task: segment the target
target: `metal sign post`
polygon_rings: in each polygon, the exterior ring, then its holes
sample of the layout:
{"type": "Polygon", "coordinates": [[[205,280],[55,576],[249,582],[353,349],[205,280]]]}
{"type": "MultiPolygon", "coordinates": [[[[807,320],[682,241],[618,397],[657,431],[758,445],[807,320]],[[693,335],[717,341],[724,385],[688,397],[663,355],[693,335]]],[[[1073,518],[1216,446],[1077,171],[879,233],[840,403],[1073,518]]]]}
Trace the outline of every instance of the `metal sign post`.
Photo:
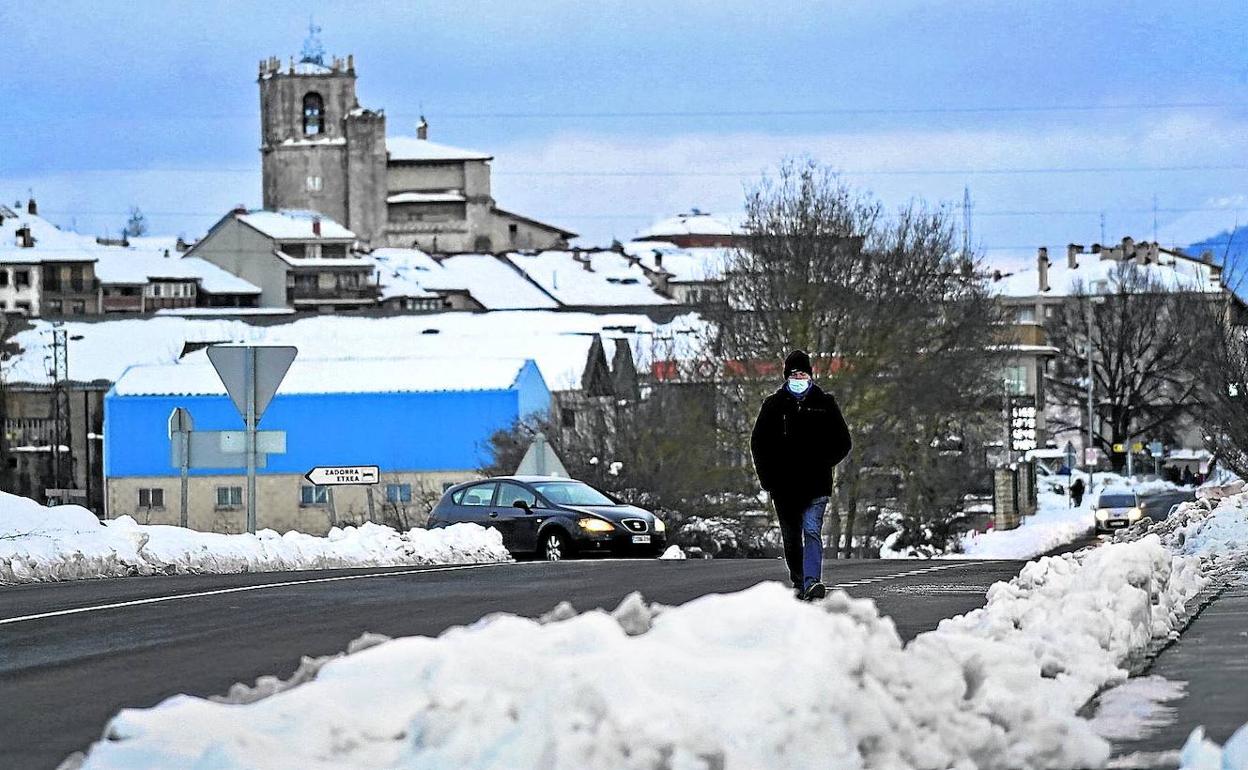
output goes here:
{"type": "Polygon", "coordinates": [[[190,459],[190,436],[193,429],[193,421],[189,412],[185,408],[177,407],[170,415],[168,425],[169,437],[174,447],[175,459],[180,471],[180,526],[186,529],[189,525],[188,502],[188,490],[190,459]]]}
{"type": "Polygon", "coordinates": [[[247,479],[246,508],[247,531],[254,534],[256,530],[257,425],[297,354],[295,347],[249,346],[210,346],[206,353],[244,420],[245,432],[244,450],[247,479]]]}

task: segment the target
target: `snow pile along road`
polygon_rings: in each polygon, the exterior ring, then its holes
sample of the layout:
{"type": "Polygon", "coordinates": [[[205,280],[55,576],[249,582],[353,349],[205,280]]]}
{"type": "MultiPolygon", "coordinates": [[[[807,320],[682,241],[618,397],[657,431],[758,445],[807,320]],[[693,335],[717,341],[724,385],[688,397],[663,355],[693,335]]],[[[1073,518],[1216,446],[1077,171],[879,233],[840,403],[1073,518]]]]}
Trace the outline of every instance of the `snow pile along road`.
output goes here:
{"type": "Polygon", "coordinates": [[[1203,728],[1197,727],[1191,734],[1180,752],[1180,770],[1248,770],[1248,723],[1235,730],[1223,747],[1205,737],[1203,728]]]}
{"type": "Polygon", "coordinates": [[[950,620],[906,645],[872,602],[837,593],[818,603],[795,602],[785,587],[771,582],[734,594],[705,596],[674,609],[647,604],[634,593],[615,611],[577,614],[564,604],[539,621],[500,613],[434,638],[400,638],[327,663],[313,680],[244,706],[178,695],[153,708],[121,711],[81,765],[88,770],[189,767],[327,770],[408,767],[437,768],[899,768],[1096,767],[1107,761],[1111,747],[1076,713],[1100,688],[1126,679],[1125,662],[1181,625],[1185,603],[1206,584],[1198,555],[1177,555],[1152,534],[1140,540],[1032,562],[1014,580],[991,587],[985,608],[950,620]]]}
{"type": "Polygon", "coordinates": [[[450,564],[510,561],[499,532],[466,523],[439,530],[414,529],[405,533],[377,524],[332,529],[326,537],[262,530],[255,535],[205,533],[173,526],[141,525],[127,516],[101,523],[92,512],[77,506],[44,507],[31,500],[0,492],[0,584],[173,573],[230,573],[368,566],[450,564]]]}

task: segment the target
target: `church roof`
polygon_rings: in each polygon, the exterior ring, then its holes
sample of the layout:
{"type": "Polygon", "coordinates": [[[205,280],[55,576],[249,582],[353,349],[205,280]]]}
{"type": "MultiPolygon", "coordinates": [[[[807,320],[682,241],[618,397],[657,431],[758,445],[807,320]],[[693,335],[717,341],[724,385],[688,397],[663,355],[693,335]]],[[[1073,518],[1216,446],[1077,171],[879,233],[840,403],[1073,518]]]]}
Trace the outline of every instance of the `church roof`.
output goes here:
{"type": "Polygon", "coordinates": [[[494,156],[473,150],[455,147],[414,137],[388,137],[386,141],[391,161],[426,162],[469,161],[479,161],[492,160],[494,156]]]}

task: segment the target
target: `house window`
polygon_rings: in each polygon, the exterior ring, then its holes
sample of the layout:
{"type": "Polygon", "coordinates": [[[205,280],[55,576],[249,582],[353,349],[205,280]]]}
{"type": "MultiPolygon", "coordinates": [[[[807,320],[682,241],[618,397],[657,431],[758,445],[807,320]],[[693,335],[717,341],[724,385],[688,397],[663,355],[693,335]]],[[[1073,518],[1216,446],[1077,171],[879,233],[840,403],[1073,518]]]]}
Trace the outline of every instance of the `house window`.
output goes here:
{"type": "Polygon", "coordinates": [[[315,176],[311,175],[306,177],[306,190],[314,192],[318,192],[322,190],[323,182],[321,176],[315,176]]]}
{"type": "Polygon", "coordinates": [[[60,271],[59,267],[53,266],[45,266],[43,269],[43,287],[45,291],[54,292],[61,290],[60,271]]]}
{"type": "Polygon", "coordinates": [[[304,506],[325,505],[328,503],[328,487],[308,485],[301,485],[300,490],[300,504],[304,506]]]}
{"type": "Polygon", "coordinates": [[[1019,307],[1016,312],[1016,322],[1020,324],[1034,324],[1036,320],[1035,308],[1033,306],[1019,307]]]}
{"type": "Polygon", "coordinates": [[[9,282],[9,270],[0,270],[0,287],[8,286],[9,282]]]}
{"type": "Polygon", "coordinates": [[[237,508],[242,506],[242,486],[218,486],[216,489],[216,508],[237,508]]]}
{"type": "Polygon", "coordinates": [[[411,484],[388,484],[386,487],[386,502],[391,503],[410,503],[412,499],[411,484]]]}
{"type": "Polygon", "coordinates": [[[324,129],[323,99],[317,92],[308,92],[303,99],[303,128],[304,134],[310,136],[323,134],[324,129]]]}
{"type": "Polygon", "coordinates": [[[18,270],[14,272],[14,285],[18,288],[27,288],[31,286],[30,274],[28,270],[18,270]]]}
{"type": "Polygon", "coordinates": [[[573,409],[564,407],[560,410],[561,422],[562,427],[567,428],[575,428],[576,424],[576,411],[573,409]]]}
{"type": "Polygon", "coordinates": [[[30,314],[31,308],[31,303],[28,301],[17,301],[14,306],[16,311],[26,315],[30,314]]]}
{"type": "Polygon", "coordinates": [[[86,311],[85,300],[74,300],[71,305],[71,313],[75,315],[83,315],[86,311]]]}
{"type": "Polygon", "coordinates": [[[162,290],[161,284],[153,284],[151,288],[153,298],[154,297],[160,297],[162,293],[161,288],[162,290]]]}
{"type": "Polygon", "coordinates": [[[518,225],[514,223],[508,225],[508,231],[510,240],[514,243],[516,241],[518,234],[518,225]]]}
{"type": "Polygon", "coordinates": [[[71,273],[70,282],[72,291],[77,292],[83,291],[84,287],[84,274],[82,266],[76,266],[71,266],[71,273]]]}
{"type": "Polygon", "coordinates": [[[306,246],[305,257],[313,259],[319,259],[322,255],[321,244],[309,244],[306,246]]]}
{"type": "Polygon", "coordinates": [[[61,314],[63,311],[62,301],[58,299],[50,299],[45,302],[46,308],[46,313],[52,315],[61,314]]]}
{"type": "Polygon", "coordinates": [[[144,508],[164,508],[163,488],[140,488],[138,491],[138,506],[144,508]]]}

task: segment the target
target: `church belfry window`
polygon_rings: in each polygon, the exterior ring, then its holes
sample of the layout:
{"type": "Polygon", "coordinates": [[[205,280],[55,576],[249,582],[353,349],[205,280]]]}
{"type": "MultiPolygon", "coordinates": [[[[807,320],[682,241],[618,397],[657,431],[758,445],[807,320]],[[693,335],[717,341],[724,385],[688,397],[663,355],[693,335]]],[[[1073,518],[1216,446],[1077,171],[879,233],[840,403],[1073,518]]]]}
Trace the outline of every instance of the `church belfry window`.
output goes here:
{"type": "Polygon", "coordinates": [[[303,128],[304,134],[310,136],[323,134],[324,130],[324,110],[322,97],[317,92],[308,92],[303,99],[303,128]]]}

